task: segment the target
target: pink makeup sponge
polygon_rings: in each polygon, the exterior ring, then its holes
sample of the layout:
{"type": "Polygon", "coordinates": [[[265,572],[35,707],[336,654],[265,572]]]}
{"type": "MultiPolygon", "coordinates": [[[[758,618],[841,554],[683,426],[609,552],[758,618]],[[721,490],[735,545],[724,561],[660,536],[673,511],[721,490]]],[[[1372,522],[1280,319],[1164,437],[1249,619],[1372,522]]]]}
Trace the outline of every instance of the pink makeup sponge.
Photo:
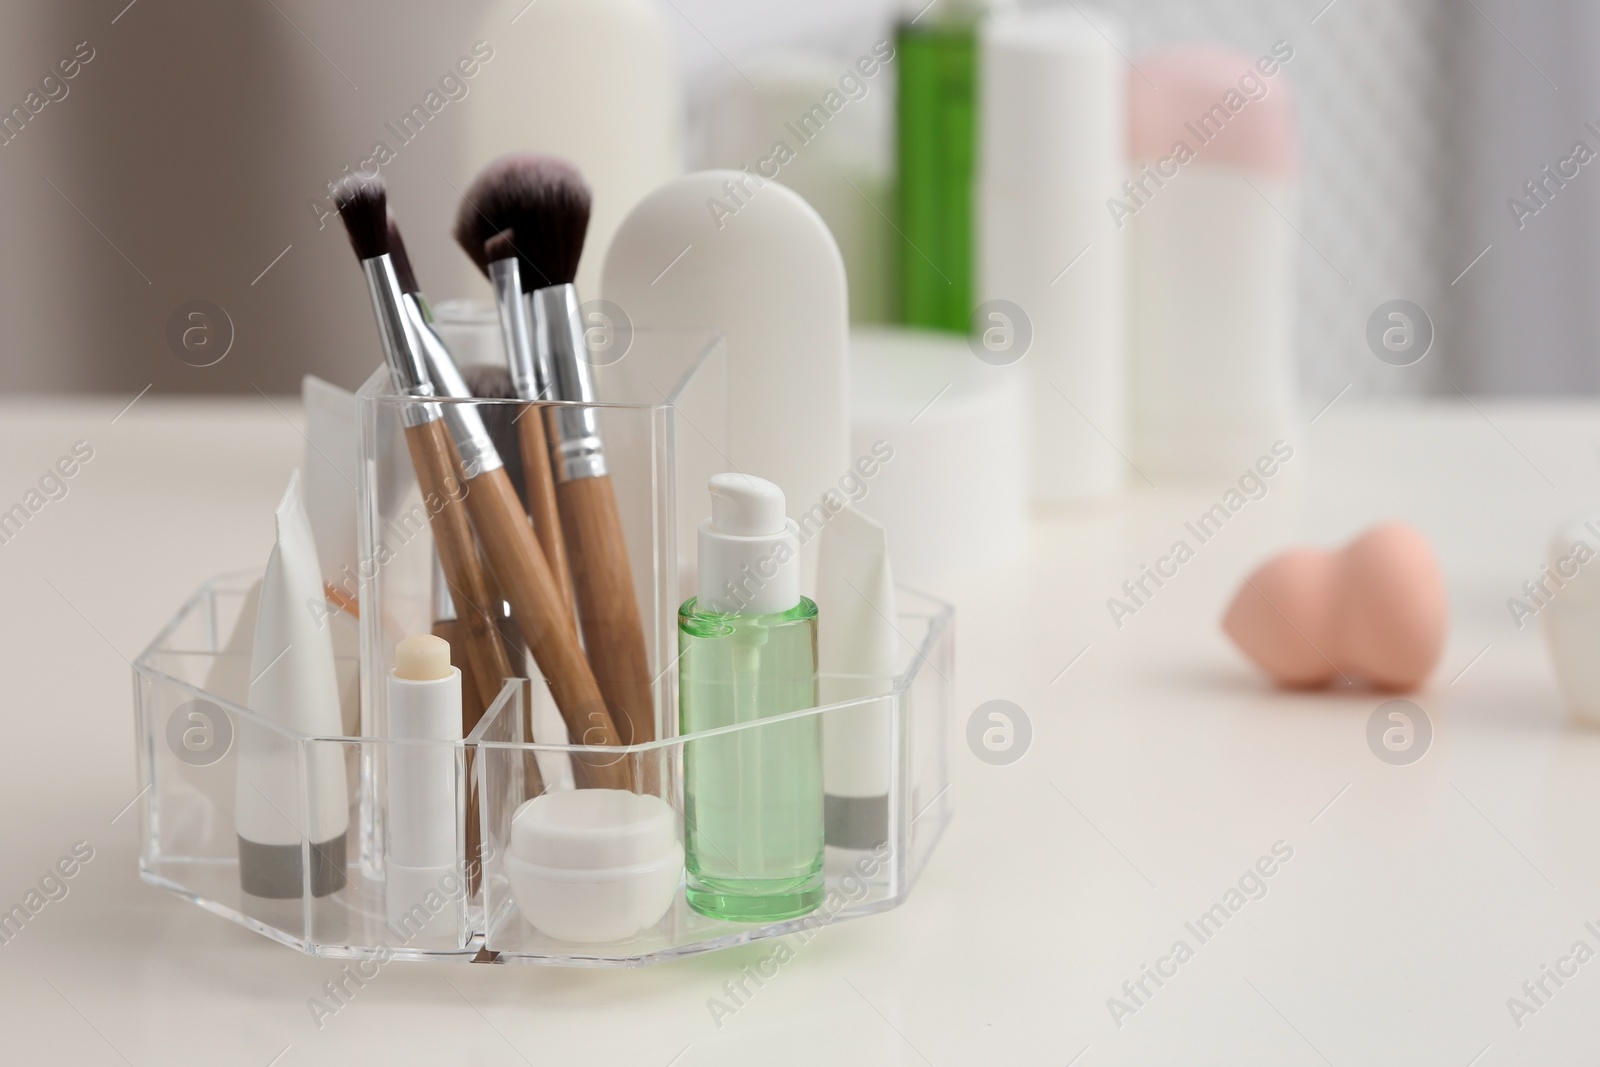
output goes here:
{"type": "Polygon", "coordinates": [[[1294,688],[1321,687],[1341,675],[1385,690],[1409,691],[1421,685],[1436,665],[1442,651],[1447,625],[1447,605],[1443,579],[1431,545],[1421,532],[1403,523],[1374,526],[1337,552],[1299,549],[1273,558],[1248,577],[1224,615],[1223,628],[1241,651],[1279,684],[1294,688]]]}
{"type": "Polygon", "coordinates": [[[1327,607],[1331,603],[1337,553],[1319,550],[1302,549],[1287,552],[1267,562],[1246,579],[1223,618],[1223,628],[1241,650],[1277,682],[1290,688],[1308,688],[1326,685],[1338,672],[1323,650],[1327,648],[1327,607]]]}

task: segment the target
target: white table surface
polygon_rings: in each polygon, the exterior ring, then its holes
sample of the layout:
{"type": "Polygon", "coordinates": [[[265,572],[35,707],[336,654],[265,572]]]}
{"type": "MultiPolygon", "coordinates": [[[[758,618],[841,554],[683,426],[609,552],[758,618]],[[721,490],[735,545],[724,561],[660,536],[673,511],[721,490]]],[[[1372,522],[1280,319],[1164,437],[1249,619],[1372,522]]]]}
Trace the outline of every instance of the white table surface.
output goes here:
{"type": "Polygon", "coordinates": [[[908,905],[893,913],[827,929],[719,1029],[707,1006],[727,978],[771,953],[762,944],[628,973],[391,963],[319,1030],[306,1003],[345,965],[303,957],[138,881],[135,814],[116,818],[136,793],[128,662],[203,578],[265,560],[272,508],[302,448],[291,401],[173,402],[150,395],[112,423],[128,398],[0,404],[0,511],[12,504],[80,438],[95,457],[0,553],[6,743],[0,746],[0,794],[9,813],[0,868],[0,911],[10,907],[80,839],[95,857],[12,942],[0,946],[0,1060],[90,1065],[513,1064],[911,1064],[1544,1065],[1590,1063],[1600,1047],[1600,959],[1588,963],[1518,1029],[1505,1003],[1523,984],[1600,926],[1600,737],[1567,721],[1537,625],[1517,631],[1504,604],[1537,569],[1556,523],[1600,502],[1600,406],[1463,403],[1374,408],[1347,397],[1296,435],[1289,468],[1119,631],[1104,603],[1228,485],[1138,490],[1100,508],[1039,517],[1012,565],[941,590],[958,604],[957,719],[951,732],[956,819],[908,905]],[[1442,665],[1417,700],[1435,724],[1431,751],[1409,767],[1380,763],[1364,740],[1377,695],[1273,693],[1225,642],[1216,620],[1246,568],[1294,539],[1333,543],[1384,517],[1411,520],[1435,539],[1449,582],[1452,627],[1442,665]],[[1024,707],[1035,729],[1030,751],[1010,767],[984,765],[965,748],[965,716],[996,697],[1024,707]],[[1268,888],[1203,946],[1184,930],[1278,840],[1295,850],[1268,888]],[[1118,1029],[1106,1001],[1182,937],[1196,954],[1118,1029]]]}

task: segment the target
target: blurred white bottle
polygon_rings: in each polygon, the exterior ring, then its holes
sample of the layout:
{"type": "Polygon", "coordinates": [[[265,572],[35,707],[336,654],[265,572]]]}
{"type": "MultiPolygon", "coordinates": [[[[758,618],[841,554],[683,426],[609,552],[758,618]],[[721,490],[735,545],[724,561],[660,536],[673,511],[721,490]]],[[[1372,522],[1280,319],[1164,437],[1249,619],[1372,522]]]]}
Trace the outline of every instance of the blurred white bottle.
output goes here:
{"type": "MultiPolygon", "coordinates": [[[[664,7],[655,0],[506,0],[491,5],[478,25],[477,36],[495,50],[473,87],[459,187],[495,157],[512,150],[559,154],[577,165],[593,191],[593,212],[576,283],[581,294],[598,295],[601,263],[617,226],[638,201],[682,168],[681,133],[683,94],[675,44],[664,7]]],[[[486,292],[481,276],[463,258],[457,282],[463,292],[486,292]]]]}
{"type": "Polygon", "coordinates": [[[1262,58],[1212,45],[1182,44],[1139,57],[1129,74],[1129,183],[1115,192],[1106,209],[1128,235],[1134,463],[1150,478],[1231,477],[1288,432],[1293,403],[1295,262],[1299,159],[1293,102],[1283,65],[1293,49],[1282,42],[1262,58]]]}
{"type": "Polygon", "coordinates": [[[1108,223],[1104,201],[1125,170],[1125,64],[1112,40],[1121,36],[1120,26],[1104,14],[1047,9],[997,16],[980,31],[979,312],[971,326],[991,362],[1003,362],[1027,344],[1023,358],[1029,374],[1028,453],[1033,501],[1046,504],[1086,500],[1113,492],[1126,482],[1124,235],[1108,223]],[[1006,301],[1021,312],[992,303],[1006,301]]]}
{"type": "Polygon", "coordinates": [[[888,322],[895,232],[886,217],[894,216],[890,121],[894,68],[881,57],[894,51],[884,42],[850,59],[815,53],[772,53],[739,60],[743,76],[730,71],[707,90],[700,103],[702,135],[695,168],[746,168],[787,185],[816,209],[831,230],[846,264],[852,322],[888,322]]]}

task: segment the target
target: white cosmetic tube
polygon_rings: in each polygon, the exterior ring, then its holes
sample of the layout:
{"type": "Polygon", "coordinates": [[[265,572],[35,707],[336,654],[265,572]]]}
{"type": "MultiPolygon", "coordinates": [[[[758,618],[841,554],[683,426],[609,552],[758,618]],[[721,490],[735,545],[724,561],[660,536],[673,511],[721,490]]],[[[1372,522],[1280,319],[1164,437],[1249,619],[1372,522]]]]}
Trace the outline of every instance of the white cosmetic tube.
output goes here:
{"type": "Polygon", "coordinates": [[[883,527],[850,507],[838,512],[823,534],[820,553],[817,604],[823,623],[818,629],[819,699],[824,704],[875,697],[881,698],[826,714],[823,723],[823,766],[825,797],[825,844],[848,849],[873,849],[887,841],[888,796],[893,783],[894,749],[892,692],[896,665],[895,596],[883,527]]]}
{"type": "Polygon", "coordinates": [[[1300,164],[1294,105],[1284,65],[1294,52],[1282,41],[1259,57],[1207,44],[1181,44],[1141,56],[1129,76],[1130,176],[1109,204],[1129,242],[1129,267],[1132,460],[1153,480],[1228,478],[1290,430],[1294,406],[1295,258],[1301,239],[1296,230],[1300,164]]]}
{"type": "MultiPolygon", "coordinates": [[[[306,422],[306,446],[302,463],[303,497],[315,544],[323,581],[354,600],[358,597],[357,490],[359,463],[360,413],[355,394],[308,374],[301,380],[306,422]]],[[[336,659],[354,659],[359,656],[359,627],[356,617],[327,604],[320,621],[330,628],[336,659]]],[[[360,671],[348,670],[340,685],[342,733],[355,736],[360,730],[360,671]]]]}
{"type": "Polygon", "coordinates": [[[981,29],[980,76],[981,135],[977,206],[980,319],[973,324],[976,336],[993,329],[1031,330],[1031,342],[1022,361],[1030,376],[1028,461],[1034,503],[1049,505],[1087,500],[1115,492],[1127,481],[1124,241],[1108,219],[1104,200],[1122,179],[1125,156],[1125,63],[1112,42],[1121,31],[1109,17],[1093,12],[1094,24],[1072,9],[1045,9],[995,17],[981,29]],[[999,307],[999,300],[1021,308],[1021,319],[999,307]]]}
{"type": "MultiPolygon", "coordinates": [[[[681,132],[684,98],[671,7],[656,0],[499,0],[482,6],[475,55],[485,60],[463,111],[465,146],[457,183],[462,186],[489,161],[507,152],[534,149],[572,161],[593,190],[593,210],[576,282],[579,291],[592,297],[599,292],[602,256],[625,214],[657,185],[683,170],[681,132]]],[[[482,292],[482,279],[464,258],[458,283],[482,292]]]]}
{"type": "Polygon", "coordinates": [[[443,639],[424,633],[400,641],[387,681],[388,745],[386,887],[386,914],[392,930],[411,940],[422,934],[448,934],[459,928],[460,908],[432,906],[430,893],[440,900],[459,899],[450,889],[461,874],[458,829],[459,786],[457,742],[462,739],[462,683],[460,670],[450,664],[450,645],[443,639]]]}
{"type": "Polygon", "coordinates": [[[275,899],[302,898],[307,879],[314,897],[329,895],[344,886],[349,803],[344,753],[336,742],[305,742],[304,737],[339,737],[342,733],[339,693],[330,631],[319,624],[315,609],[325,601],[316,548],[301,496],[299,472],[295,473],[276,512],[277,539],[263,578],[252,651],[248,706],[256,715],[281,725],[282,731],[246,719],[239,722],[236,810],[241,887],[250,896],[275,899]],[[309,845],[309,877],[302,861],[309,845]]]}

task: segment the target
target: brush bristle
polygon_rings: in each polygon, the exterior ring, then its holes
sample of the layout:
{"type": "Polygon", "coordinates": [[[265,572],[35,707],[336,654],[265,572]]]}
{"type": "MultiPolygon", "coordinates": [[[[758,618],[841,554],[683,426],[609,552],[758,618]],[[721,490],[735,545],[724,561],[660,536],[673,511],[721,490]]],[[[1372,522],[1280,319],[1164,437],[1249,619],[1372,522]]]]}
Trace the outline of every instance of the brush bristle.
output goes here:
{"type": "Polygon", "coordinates": [[[412,294],[419,293],[421,290],[396,221],[392,214],[388,215],[387,230],[388,251],[392,259],[397,278],[403,293],[412,294]]]}
{"type": "Polygon", "coordinates": [[[381,256],[389,251],[389,231],[386,189],[381,177],[370,180],[347,179],[341,186],[335,197],[341,218],[358,259],[365,260],[381,256]]]}
{"type": "Polygon", "coordinates": [[[485,248],[486,237],[494,232],[492,228],[479,214],[470,192],[464,196],[452,228],[452,235],[457,243],[479,269],[487,277],[489,260],[486,255],[485,248]]]}
{"type": "Polygon", "coordinates": [[[486,264],[509,258],[520,258],[514,242],[515,234],[513,230],[506,229],[499,232],[490,237],[482,245],[483,253],[486,264]]]}
{"type": "MultiPolygon", "coordinates": [[[[526,500],[525,476],[516,420],[526,409],[510,404],[486,404],[477,406],[481,417],[503,461],[508,475],[520,499],[526,500]]],[[[492,364],[472,364],[461,367],[462,376],[473,396],[483,399],[516,400],[516,394],[508,369],[492,364]]],[[[537,419],[541,416],[537,410],[527,410],[523,417],[537,419]]]]}
{"type": "Polygon", "coordinates": [[[487,166],[465,193],[454,230],[458,243],[484,272],[492,258],[485,253],[486,242],[503,231],[515,230],[515,248],[521,262],[524,286],[530,289],[570,283],[576,275],[591,213],[591,194],[579,171],[570,163],[558,157],[526,153],[504,155],[487,166]]]}

